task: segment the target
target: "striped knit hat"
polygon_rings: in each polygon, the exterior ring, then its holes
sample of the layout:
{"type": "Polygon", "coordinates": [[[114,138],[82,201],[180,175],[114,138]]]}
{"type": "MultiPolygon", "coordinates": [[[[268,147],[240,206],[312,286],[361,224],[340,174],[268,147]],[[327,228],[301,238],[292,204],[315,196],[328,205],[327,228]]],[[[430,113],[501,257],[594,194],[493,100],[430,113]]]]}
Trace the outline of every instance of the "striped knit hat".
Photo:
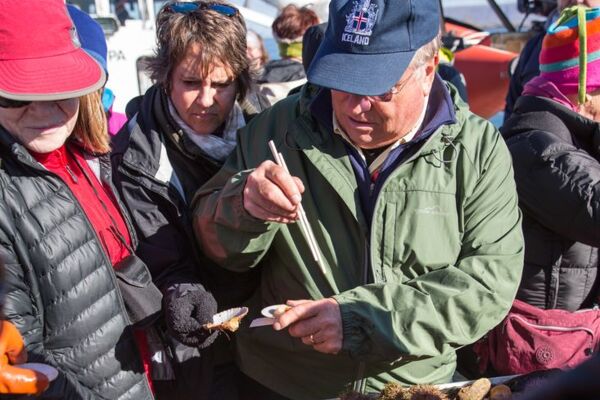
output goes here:
{"type": "Polygon", "coordinates": [[[586,93],[600,89],[600,8],[587,8],[583,6],[572,6],[564,9],[557,21],[550,26],[543,40],[542,47],[539,59],[540,63],[540,76],[555,84],[564,95],[577,93],[579,105],[585,103],[586,93]]]}

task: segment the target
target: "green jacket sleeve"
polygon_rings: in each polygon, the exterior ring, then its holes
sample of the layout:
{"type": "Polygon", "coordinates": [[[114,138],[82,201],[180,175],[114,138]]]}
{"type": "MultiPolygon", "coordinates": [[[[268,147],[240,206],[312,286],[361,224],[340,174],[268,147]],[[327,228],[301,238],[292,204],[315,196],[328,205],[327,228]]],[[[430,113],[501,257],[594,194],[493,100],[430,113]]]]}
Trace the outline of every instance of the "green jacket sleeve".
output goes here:
{"type": "Polygon", "coordinates": [[[226,269],[237,271],[245,271],[257,265],[269,247],[278,229],[278,224],[266,222],[255,218],[246,212],[243,206],[243,192],[247,177],[253,170],[248,168],[243,156],[242,147],[238,138],[238,145],[219,172],[196,193],[193,203],[194,215],[193,223],[196,237],[204,254],[226,269]]]}
{"type": "Polygon", "coordinates": [[[523,241],[521,227],[521,219],[509,153],[500,135],[495,133],[487,146],[490,151],[481,150],[474,167],[479,169],[471,189],[465,188],[467,192],[458,206],[462,207],[463,223],[462,241],[460,255],[454,264],[430,271],[405,282],[376,283],[358,287],[335,296],[340,306],[343,324],[343,349],[355,358],[370,361],[388,361],[417,359],[438,356],[451,350],[474,342],[499,323],[509,310],[520,280],[523,262],[523,241]]]}

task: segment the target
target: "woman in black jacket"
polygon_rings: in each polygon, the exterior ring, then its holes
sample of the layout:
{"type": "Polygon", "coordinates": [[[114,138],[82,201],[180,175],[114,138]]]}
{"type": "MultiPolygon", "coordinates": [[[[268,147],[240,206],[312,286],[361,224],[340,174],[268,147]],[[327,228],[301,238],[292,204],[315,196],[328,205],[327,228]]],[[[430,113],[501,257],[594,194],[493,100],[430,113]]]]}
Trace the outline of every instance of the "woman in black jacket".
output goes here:
{"type": "Polygon", "coordinates": [[[184,3],[167,3],[157,16],[157,55],[149,66],[156,84],[140,98],[129,103],[128,112],[131,118],[126,125],[113,139],[112,159],[114,171],[114,183],[131,215],[140,242],[135,251],[147,264],[158,287],[163,290],[165,307],[176,312],[165,323],[179,343],[175,343],[179,363],[175,363],[175,381],[156,385],[158,397],[162,399],[177,391],[177,399],[198,399],[198,391],[211,390],[210,398],[235,399],[238,395],[237,387],[238,375],[230,350],[231,342],[224,336],[208,350],[199,353],[195,348],[198,344],[193,335],[198,325],[193,314],[194,307],[201,306],[190,299],[194,292],[209,289],[216,299],[220,310],[241,306],[253,291],[258,282],[257,272],[241,274],[225,271],[204,257],[198,249],[192,228],[190,206],[196,190],[218,171],[236,144],[236,134],[249,118],[267,105],[253,94],[246,51],[246,28],[242,17],[236,8],[223,2],[196,1],[184,3]],[[187,299],[189,307],[183,308],[177,305],[187,299]]]}
{"type": "Polygon", "coordinates": [[[0,257],[6,265],[4,314],[23,335],[30,361],[52,365],[59,375],[39,398],[72,400],[91,399],[152,400],[153,396],[145,374],[139,349],[146,345],[143,335],[135,336],[115,275],[139,264],[131,252],[135,239],[111,185],[109,160],[105,155],[109,149],[105,118],[98,92],[107,79],[102,68],[79,47],[72,23],[63,0],[40,0],[25,14],[21,5],[11,0],[0,0],[0,41],[3,45],[0,60],[0,257]]]}
{"type": "MultiPolygon", "coordinates": [[[[594,306],[598,301],[599,289],[598,270],[600,239],[600,119],[600,62],[588,62],[587,87],[578,87],[578,70],[571,68],[541,74],[526,85],[524,95],[517,100],[514,114],[501,129],[512,154],[521,208],[524,214],[523,228],[526,242],[525,269],[517,298],[542,309],[561,309],[573,311],[594,306]]],[[[564,47],[578,46],[577,31],[566,40],[555,37],[570,21],[565,21],[546,35],[542,49],[542,60],[553,57],[558,62],[564,61],[565,68],[569,62],[553,51],[557,41],[564,47]]],[[[588,15],[596,17],[587,24],[599,23],[600,9],[589,9],[588,15]]],[[[588,47],[600,45],[600,37],[596,34],[588,38],[588,47]]],[[[542,72],[546,66],[541,63],[542,72]]]]}
{"type": "Polygon", "coordinates": [[[494,365],[505,373],[529,372],[518,369],[526,365],[529,370],[572,367],[589,357],[598,349],[600,329],[597,323],[589,322],[600,319],[600,312],[593,309],[600,301],[599,249],[600,240],[600,62],[588,54],[587,71],[580,67],[580,36],[586,39],[588,49],[597,49],[600,43],[596,27],[600,24],[600,9],[575,8],[566,8],[557,22],[551,25],[544,39],[540,56],[541,74],[526,85],[523,95],[517,100],[513,114],[501,129],[512,155],[520,205],[523,215],[523,227],[525,242],[525,261],[523,274],[516,298],[524,303],[516,303],[505,323],[496,330],[499,351],[520,356],[512,362],[514,370],[506,370],[506,365],[494,365]],[[525,322],[527,315],[515,311],[534,305],[527,314],[540,316],[525,322]],[[522,337],[505,338],[505,332],[515,332],[522,337]],[[586,26],[587,35],[578,29],[586,26]]]}

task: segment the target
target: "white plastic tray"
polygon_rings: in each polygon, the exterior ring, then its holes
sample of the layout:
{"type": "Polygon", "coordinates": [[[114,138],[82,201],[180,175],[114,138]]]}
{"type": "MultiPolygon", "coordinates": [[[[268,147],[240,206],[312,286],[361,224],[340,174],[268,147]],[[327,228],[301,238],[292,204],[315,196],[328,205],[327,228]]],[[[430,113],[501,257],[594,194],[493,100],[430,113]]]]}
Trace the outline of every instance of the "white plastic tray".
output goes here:
{"type": "MultiPolygon", "coordinates": [[[[476,380],[471,380],[465,381],[454,382],[443,384],[435,385],[438,389],[443,390],[458,388],[472,384],[476,380]]],[[[491,382],[492,386],[501,384],[510,380],[520,375],[510,375],[508,376],[503,376],[488,378],[491,382]]]]}

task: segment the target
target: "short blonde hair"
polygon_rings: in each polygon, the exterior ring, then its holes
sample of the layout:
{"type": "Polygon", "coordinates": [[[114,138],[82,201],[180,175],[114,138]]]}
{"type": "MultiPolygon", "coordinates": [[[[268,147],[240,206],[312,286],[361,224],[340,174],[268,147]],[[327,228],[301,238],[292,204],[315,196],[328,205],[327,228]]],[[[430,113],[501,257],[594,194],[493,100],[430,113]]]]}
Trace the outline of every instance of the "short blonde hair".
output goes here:
{"type": "Polygon", "coordinates": [[[106,114],[101,99],[101,91],[97,91],[79,98],[79,112],[72,136],[80,142],[86,150],[94,154],[107,154],[110,150],[110,141],[106,114]]]}

